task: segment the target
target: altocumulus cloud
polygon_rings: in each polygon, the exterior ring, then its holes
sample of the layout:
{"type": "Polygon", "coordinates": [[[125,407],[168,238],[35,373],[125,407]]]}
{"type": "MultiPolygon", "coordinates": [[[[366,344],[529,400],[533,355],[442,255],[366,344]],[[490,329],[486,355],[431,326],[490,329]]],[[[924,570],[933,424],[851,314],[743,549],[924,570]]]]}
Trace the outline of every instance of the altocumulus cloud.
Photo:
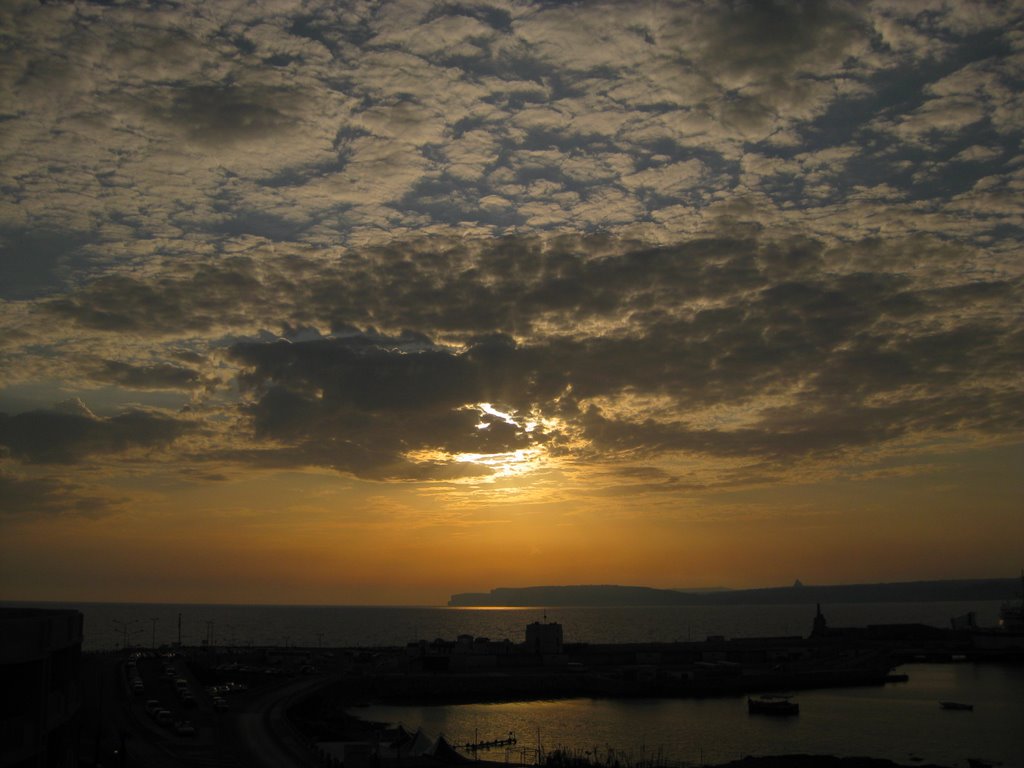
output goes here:
{"type": "MultiPolygon", "coordinates": [[[[963,190],[973,181],[1004,184],[1013,170],[984,160],[1014,149],[1020,136],[1019,39],[1010,32],[1022,14],[1016,2],[908,8],[899,3],[600,3],[574,7],[538,4],[470,3],[439,6],[316,3],[197,8],[83,3],[43,5],[23,1],[4,8],[6,67],[1,85],[8,105],[3,177],[9,196],[0,222],[17,244],[46,230],[79,245],[59,258],[100,264],[124,258],[105,245],[139,237],[161,251],[160,239],[188,237],[194,245],[225,235],[254,234],[320,244],[380,241],[432,227],[466,226],[489,235],[519,229],[629,228],[649,239],[672,240],[705,227],[727,194],[752,196],[760,217],[833,231],[838,221],[801,215],[793,199],[841,206],[858,185],[870,189],[885,179],[909,201],[929,192],[909,166],[941,166],[974,143],[987,149],[956,175],[963,190]],[[778,175],[738,177],[745,156],[759,156],[797,173],[783,186],[778,175]],[[828,149],[813,169],[793,163],[795,156],[828,149]]],[[[868,232],[881,207],[862,206],[842,224],[868,232]]],[[[931,210],[949,206],[947,188],[931,210]]]]}
{"type": "MultiPolygon", "coordinates": [[[[65,466],[156,450],[181,462],[329,468],[371,479],[487,481],[496,471],[485,457],[527,452],[578,468],[598,465],[613,482],[682,487],[675,460],[719,462],[776,478],[951,438],[968,447],[1020,439],[1021,432],[1022,290],[1022,5],[784,2],[366,4],[45,4],[25,1],[0,9],[3,38],[0,236],[4,248],[0,440],[5,468],[65,466]],[[48,409],[31,390],[103,399],[105,409],[48,409]]],[[[56,509],[75,488],[9,473],[6,481],[18,498],[56,509]]]]}
{"type": "MultiPolygon", "coordinates": [[[[910,262],[931,247],[927,241],[887,250],[877,241],[831,248],[808,238],[778,241],[754,236],[707,238],[673,246],[641,247],[599,238],[512,239],[475,246],[444,241],[418,242],[325,260],[267,259],[261,269],[241,272],[236,283],[182,276],[181,300],[154,322],[152,305],[131,298],[154,290],[146,279],[118,280],[124,299],[88,284],[48,310],[104,331],[111,320],[93,304],[120,306],[119,325],[158,335],[195,331],[201,314],[211,354],[226,354],[247,397],[241,411],[256,439],[272,441],[277,462],[332,466],[357,473],[418,476],[407,455],[432,448],[449,455],[495,453],[533,446],[639,458],[672,452],[741,457],[782,463],[895,440],[953,432],[1009,437],[1020,431],[1018,364],[1023,350],[1014,308],[1022,301],[1020,279],[953,278],[940,270],[913,276],[910,262]],[[277,308],[281,332],[238,342],[221,335],[223,327],[268,323],[277,308]],[[479,402],[508,410],[520,427],[480,412],[479,402]],[[526,432],[521,425],[531,419],[551,426],[526,432]],[[878,267],[880,248],[888,269],[878,267]]],[[[171,380],[182,386],[196,383],[196,370],[106,362],[106,369],[126,387],[171,380]]]]}

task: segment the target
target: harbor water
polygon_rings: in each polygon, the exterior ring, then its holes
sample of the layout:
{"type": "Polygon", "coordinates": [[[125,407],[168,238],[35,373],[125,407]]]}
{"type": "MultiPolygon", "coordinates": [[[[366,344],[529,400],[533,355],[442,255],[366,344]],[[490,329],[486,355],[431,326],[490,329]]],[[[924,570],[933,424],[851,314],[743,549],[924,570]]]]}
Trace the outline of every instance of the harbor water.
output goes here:
{"type": "Polygon", "coordinates": [[[1024,764],[1024,667],[956,663],[905,665],[898,670],[909,675],[909,681],[878,686],[801,691],[792,698],[800,704],[799,717],[777,717],[748,714],[745,697],[695,699],[579,700],[445,706],[374,706],[353,708],[351,714],[375,722],[400,723],[410,730],[420,727],[433,738],[442,733],[454,745],[501,738],[514,730],[517,741],[515,748],[481,753],[488,760],[532,763],[538,744],[543,750],[564,749],[604,762],[610,754],[633,764],[650,759],[666,765],[720,763],[751,755],[811,754],[884,758],[908,765],[921,762],[947,766],[966,766],[968,758],[991,760],[1008,768],[1024,764]],[[944,699],[972,702],[974,711],[949,711],[938,706],[944,699]]]}

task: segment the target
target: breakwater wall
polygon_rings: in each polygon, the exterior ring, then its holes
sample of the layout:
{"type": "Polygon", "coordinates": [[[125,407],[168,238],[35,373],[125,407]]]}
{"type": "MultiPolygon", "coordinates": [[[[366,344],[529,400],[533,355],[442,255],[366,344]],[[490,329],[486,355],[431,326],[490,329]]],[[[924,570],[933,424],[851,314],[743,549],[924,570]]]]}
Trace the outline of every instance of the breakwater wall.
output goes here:
{"type": "Polygon", "coordinates": [[[334,685],[333,696],[348,704],[372,702],[403,704],[458,704],[574,698],[633,698],[725,696],[756,692],[884,684],[890,667],[883,665],[843,669],[816,669],[748,671],[740,673],[713,673],[701,676],[690,673],[659,673],[651,669],[622,670],[612,674],[560,672],[523,672],[511,674],[448,673],[432,674],[382,674],[347,678],[334,685]]]}

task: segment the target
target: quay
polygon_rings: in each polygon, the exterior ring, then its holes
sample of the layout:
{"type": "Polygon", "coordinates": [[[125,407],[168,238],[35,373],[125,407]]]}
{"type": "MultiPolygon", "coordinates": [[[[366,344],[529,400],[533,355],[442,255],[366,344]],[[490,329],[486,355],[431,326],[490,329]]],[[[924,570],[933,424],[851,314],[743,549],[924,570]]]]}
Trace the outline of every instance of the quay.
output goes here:
{"type": "Polygon", "coordinates": [[[527,626],[522,643],[463,635],[453,640],[413,641],[403,648],[379,649],[355,658],[339,689],[350,702],[383,702],[400,704],[469,703],[565,698],[700,697],[860,685],[884,685],[895,666],[910,660],[967,658],[971,651],[971,633],[912,624],[870,626],[865,628],[830,628],[819,607],[808,636],[794,636],[728,639],[719,635],[693,642],[600,644],[566,642],[561,624],[535,622],[527,626]]]}

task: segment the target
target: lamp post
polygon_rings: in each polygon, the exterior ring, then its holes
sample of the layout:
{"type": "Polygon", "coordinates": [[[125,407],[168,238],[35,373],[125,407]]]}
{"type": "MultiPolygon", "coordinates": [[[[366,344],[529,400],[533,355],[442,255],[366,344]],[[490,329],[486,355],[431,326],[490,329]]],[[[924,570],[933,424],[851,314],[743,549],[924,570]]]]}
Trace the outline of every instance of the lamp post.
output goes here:
{"type": "Polygon", "coordinates": [[[122,649],[126,649],[128,646],[130,634],[136,634],[144,630],[140,629],[131,629],[132,625],[136,624],[140,621],[137,619],[133,619],[128,621],[112,620],[112,622],[115,626],[122,634],[122,649]]]}

